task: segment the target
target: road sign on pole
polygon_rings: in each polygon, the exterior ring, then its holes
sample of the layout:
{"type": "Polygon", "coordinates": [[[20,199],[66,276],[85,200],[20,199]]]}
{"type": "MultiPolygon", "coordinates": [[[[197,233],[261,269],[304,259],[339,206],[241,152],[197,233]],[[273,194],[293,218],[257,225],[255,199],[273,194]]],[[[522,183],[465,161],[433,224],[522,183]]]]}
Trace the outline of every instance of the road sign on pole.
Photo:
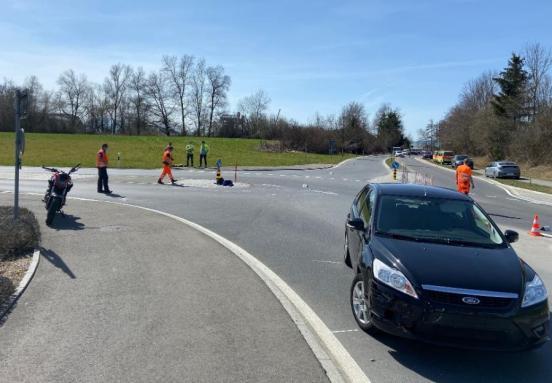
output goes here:
{"type": "Polygon", "coordinates": [[[396,161],[393,161],[391,165],[392,168],[394,169],[398,169],[400,168],[400,164],[396,161]]]}

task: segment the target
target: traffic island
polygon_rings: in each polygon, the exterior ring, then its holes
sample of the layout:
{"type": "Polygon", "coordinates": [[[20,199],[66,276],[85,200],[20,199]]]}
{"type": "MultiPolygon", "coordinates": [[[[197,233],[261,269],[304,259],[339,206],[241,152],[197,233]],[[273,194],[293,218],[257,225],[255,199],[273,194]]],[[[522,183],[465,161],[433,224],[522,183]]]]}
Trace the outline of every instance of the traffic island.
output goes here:
{"type": "MultiPolygon", "coordinates": [[[[12,207],[0,206],[0,319],[9,311],[30,280],[29,269],[33,263],[33,258],[34,250],[39,247],[40,239],[40,229],[36,218],[33,213],[26,209],[20,209],[18,218],[15,221],[12,207]]],[[[37,253],[35,262],[37,262],[38,256],[37,253]]]]}

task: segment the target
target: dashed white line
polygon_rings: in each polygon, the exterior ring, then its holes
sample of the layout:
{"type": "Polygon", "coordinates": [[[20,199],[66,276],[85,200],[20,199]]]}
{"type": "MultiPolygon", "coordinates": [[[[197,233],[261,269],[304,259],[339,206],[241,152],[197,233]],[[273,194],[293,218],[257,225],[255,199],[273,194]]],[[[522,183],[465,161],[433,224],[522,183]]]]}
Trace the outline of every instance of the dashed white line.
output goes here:
{"type": "Polygon", "coordinates": [[[335,334],[340,333],[346,333],[355,332],[359,332],[359,330],[357,329],[352,329],[348,330],[336,330],[331,332],[335,334]]]}
{"type": "Polygon", "coordinates": [[[312,260],[313,262],[324,263],[337,264],[341,264],[342,262],[331,261],[323,260],[312,260]]]}

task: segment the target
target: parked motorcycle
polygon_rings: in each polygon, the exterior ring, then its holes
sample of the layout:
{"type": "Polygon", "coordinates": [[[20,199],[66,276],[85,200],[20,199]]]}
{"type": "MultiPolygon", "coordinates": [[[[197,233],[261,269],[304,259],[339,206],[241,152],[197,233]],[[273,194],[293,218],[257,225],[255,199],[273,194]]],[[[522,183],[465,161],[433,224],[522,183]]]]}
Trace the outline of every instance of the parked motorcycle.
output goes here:
{"type": "Polygon", "coordinates": [[[67,172],[55,168],[41,167],[44,169],[51,172],[52,176],[48,182],[48,188],[43,199],[47,212],[46,224],[51,225],[57,212],[63,213],[61,210],[65,204],[67,195],[73,186],[71,175],[79,169],[80,163],[72,168],[67,172]]]}

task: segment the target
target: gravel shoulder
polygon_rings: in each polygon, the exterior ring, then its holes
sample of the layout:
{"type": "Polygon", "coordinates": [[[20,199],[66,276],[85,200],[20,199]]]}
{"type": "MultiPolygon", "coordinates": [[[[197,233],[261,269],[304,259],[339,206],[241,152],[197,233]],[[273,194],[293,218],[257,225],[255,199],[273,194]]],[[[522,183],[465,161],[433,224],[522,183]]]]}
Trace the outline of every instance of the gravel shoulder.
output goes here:
{"type": "MultiPolygon", "coordinates": [[[[21,298],[17,308],[0,329],[0,374],[6,381],[29,382],[93,382],[102,381],[143,382],[162,381],[249,382],[296,381],[300,382],[327,381],[326,375],[297,328],[279,302],[251,270],[226,249],[194,230],[160,215],[126,207],[90,202],[69,201],[65,218],[57,217],[52,230],[43,226],[42,259],[32,284],[21,298]]],[[[24,197],[23,204],[35,212],[41,223],[44,219],[44,210],[37,198],[24,197]]],[[[0,195],[0,202],[9,197],[0,195]]]]}

